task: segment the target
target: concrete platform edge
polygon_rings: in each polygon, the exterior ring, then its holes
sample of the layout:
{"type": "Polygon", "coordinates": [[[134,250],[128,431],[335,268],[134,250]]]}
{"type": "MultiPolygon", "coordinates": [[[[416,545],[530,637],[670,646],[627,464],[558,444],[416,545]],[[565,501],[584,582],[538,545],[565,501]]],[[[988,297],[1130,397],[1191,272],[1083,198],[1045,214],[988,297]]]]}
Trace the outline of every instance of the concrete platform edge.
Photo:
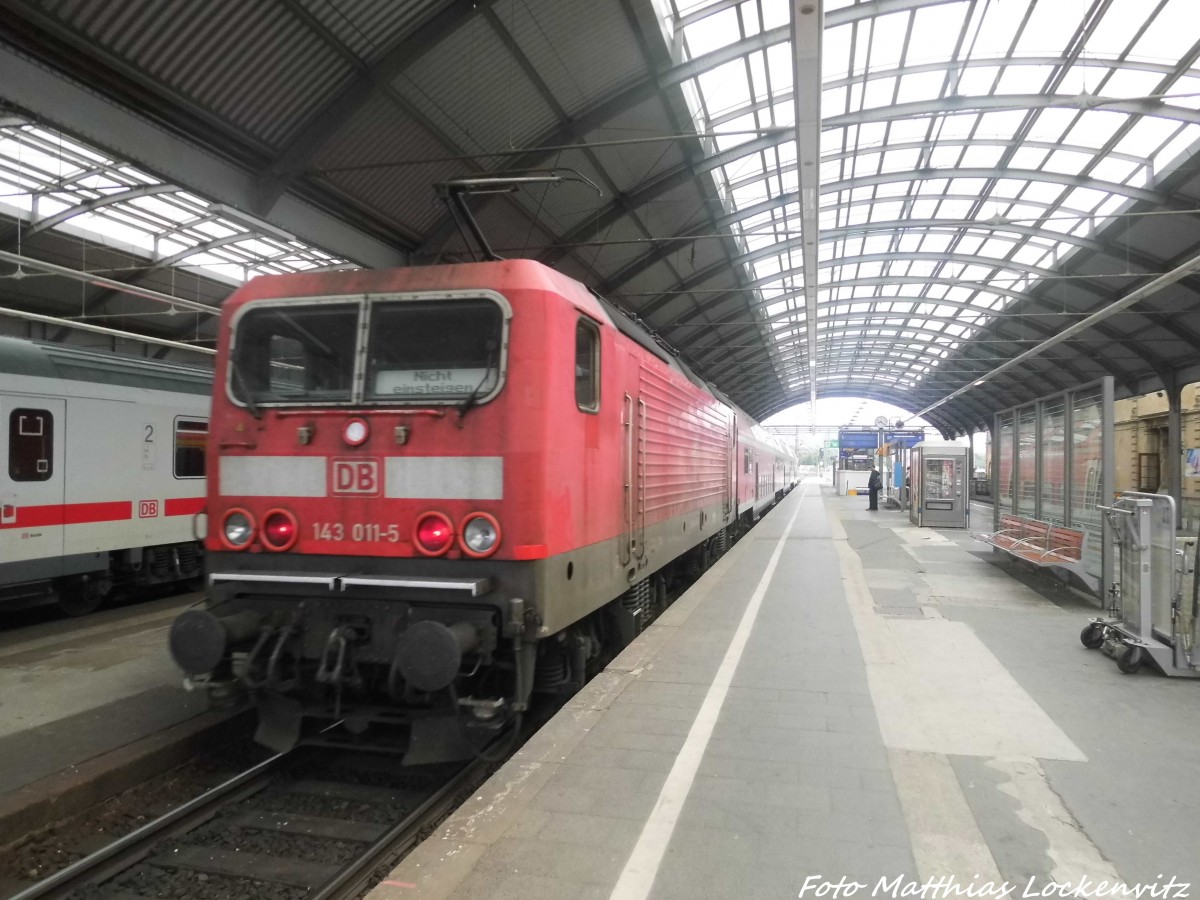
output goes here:
{"type": "Polygon", "coordinates": [[[115,795],[131,788],[186,761],[200,745],[221,743],[236,732],[250,729],[253,711],[243,708],[205,713],[146,739],[126,745],[67,770],[26,785],[6,796],[0,797],[0,850],[57,821],[79,814],[115,795]]]}

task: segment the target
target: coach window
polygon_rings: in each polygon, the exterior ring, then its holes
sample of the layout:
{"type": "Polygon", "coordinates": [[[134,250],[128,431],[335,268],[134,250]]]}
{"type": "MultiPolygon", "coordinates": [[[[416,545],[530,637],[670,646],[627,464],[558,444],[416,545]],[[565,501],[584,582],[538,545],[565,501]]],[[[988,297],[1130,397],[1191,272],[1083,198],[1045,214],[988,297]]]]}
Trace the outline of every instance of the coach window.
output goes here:
{"type": "Polygon", "coordinates": [[[174,476],[181,479],[188,478],[202,478],[205,474],[205,452],[208,429],[208,421],[201,420],[177,418],[175,422],[174,439],[174,476]]]}
{"type": "Polygon", "coordinates": [[[582,318],[577,324],[575,362],[575,395],[578,408],[586,412],[596,412],[599,408],[600,393],[599,386],[599,331],[593,323],[582,318]]]}
{"type": "Polygon", "coordinates": [[[52,475],[53,439],[53,415],[47,410],[19,408],[12,411],[9,418],[9,478],[14,481],[48,481],[52,475]]]}

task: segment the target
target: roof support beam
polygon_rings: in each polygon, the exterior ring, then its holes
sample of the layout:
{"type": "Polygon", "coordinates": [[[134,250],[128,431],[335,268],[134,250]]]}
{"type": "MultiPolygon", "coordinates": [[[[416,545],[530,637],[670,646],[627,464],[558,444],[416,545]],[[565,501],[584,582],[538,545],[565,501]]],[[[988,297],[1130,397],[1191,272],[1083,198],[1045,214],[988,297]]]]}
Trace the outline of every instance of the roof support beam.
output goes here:
{"type": "MultiPolygon", "coordinates": [[[[114,152],[118,156],[217,201],[250,211],[258,194],[258,176],[196,146],[173,131],[150,121],[72,80],[43,68],[9,46],[0,45],[0,80],[8,100],[88,141],[114,152]]],[[[379,241],[337,216],[308,205],[293,197],[283,196],[272,211],[269,222],[335,254],[370,267],[387,267],[405,264],[405,255],[394,247],[379,241]]]]}
{"type": "Polygon", "coordinates": [[[961,388],[917,413],[919,415],[936,408],[980,385],[992,378],[1021,364],[1026,360],[1042,353],[1046,350],[1101,322],[1116,313],[1143,300],[1200,269],[1200,255],[1196,255],[1170,272],[1159,277],[1105,308],[1049,338],[1036,347],[1029,350],[983,376],[972,383],[961,388]]]}
{"type": "Polygon", "coordinates": [[[817,363],[817,308],[820,180],[821,94],[822,90],[821,51],[824,16],[823,0],[792,0],[793,87],[794,91],[801,235],[804,243],[801,250],[803,287],[807,323],[807,363],[809,372],[810,402],[815,403],[817,399],[816,379],[817,363]]]}

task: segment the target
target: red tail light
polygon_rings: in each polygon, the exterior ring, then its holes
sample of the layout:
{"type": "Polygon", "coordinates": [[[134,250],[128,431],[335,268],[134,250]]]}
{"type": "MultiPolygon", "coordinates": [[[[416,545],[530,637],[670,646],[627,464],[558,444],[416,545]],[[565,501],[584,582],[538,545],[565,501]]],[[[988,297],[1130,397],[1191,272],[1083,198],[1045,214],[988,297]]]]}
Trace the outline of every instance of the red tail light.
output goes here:
{"type": "Polygon", "coordinates": [[[261,539],[264,545],[269,549],[275,551],[285,551],[291,548],[298,540],[299,532],[297,521],[292,513],[283,509],[276,509],[267,513],[263,521],[261,539]]]}
{"type": "Polygon", "coordinates": [[[453,528],[448,518],[440,513],[427,513],[418,520],[414,530],[414,543],[418,550],[426,555],[437,556],[445,553],[452,543],[454,536],[453,528]]]}

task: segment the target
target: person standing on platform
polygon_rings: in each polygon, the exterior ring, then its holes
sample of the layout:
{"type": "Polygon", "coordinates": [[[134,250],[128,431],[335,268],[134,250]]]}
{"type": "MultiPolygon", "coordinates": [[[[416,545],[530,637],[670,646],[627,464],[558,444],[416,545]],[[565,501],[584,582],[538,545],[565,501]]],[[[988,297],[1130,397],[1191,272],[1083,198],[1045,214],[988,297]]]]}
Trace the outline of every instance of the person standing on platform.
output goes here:
{"type": "Polygon", "coordinates": [[[877,468],[872,467],[867,486],[869,494],[869,505],[867,509],[873,511],[878,511],[878,499],[879,493],[882,487],[882,478],[877,468]]]}

